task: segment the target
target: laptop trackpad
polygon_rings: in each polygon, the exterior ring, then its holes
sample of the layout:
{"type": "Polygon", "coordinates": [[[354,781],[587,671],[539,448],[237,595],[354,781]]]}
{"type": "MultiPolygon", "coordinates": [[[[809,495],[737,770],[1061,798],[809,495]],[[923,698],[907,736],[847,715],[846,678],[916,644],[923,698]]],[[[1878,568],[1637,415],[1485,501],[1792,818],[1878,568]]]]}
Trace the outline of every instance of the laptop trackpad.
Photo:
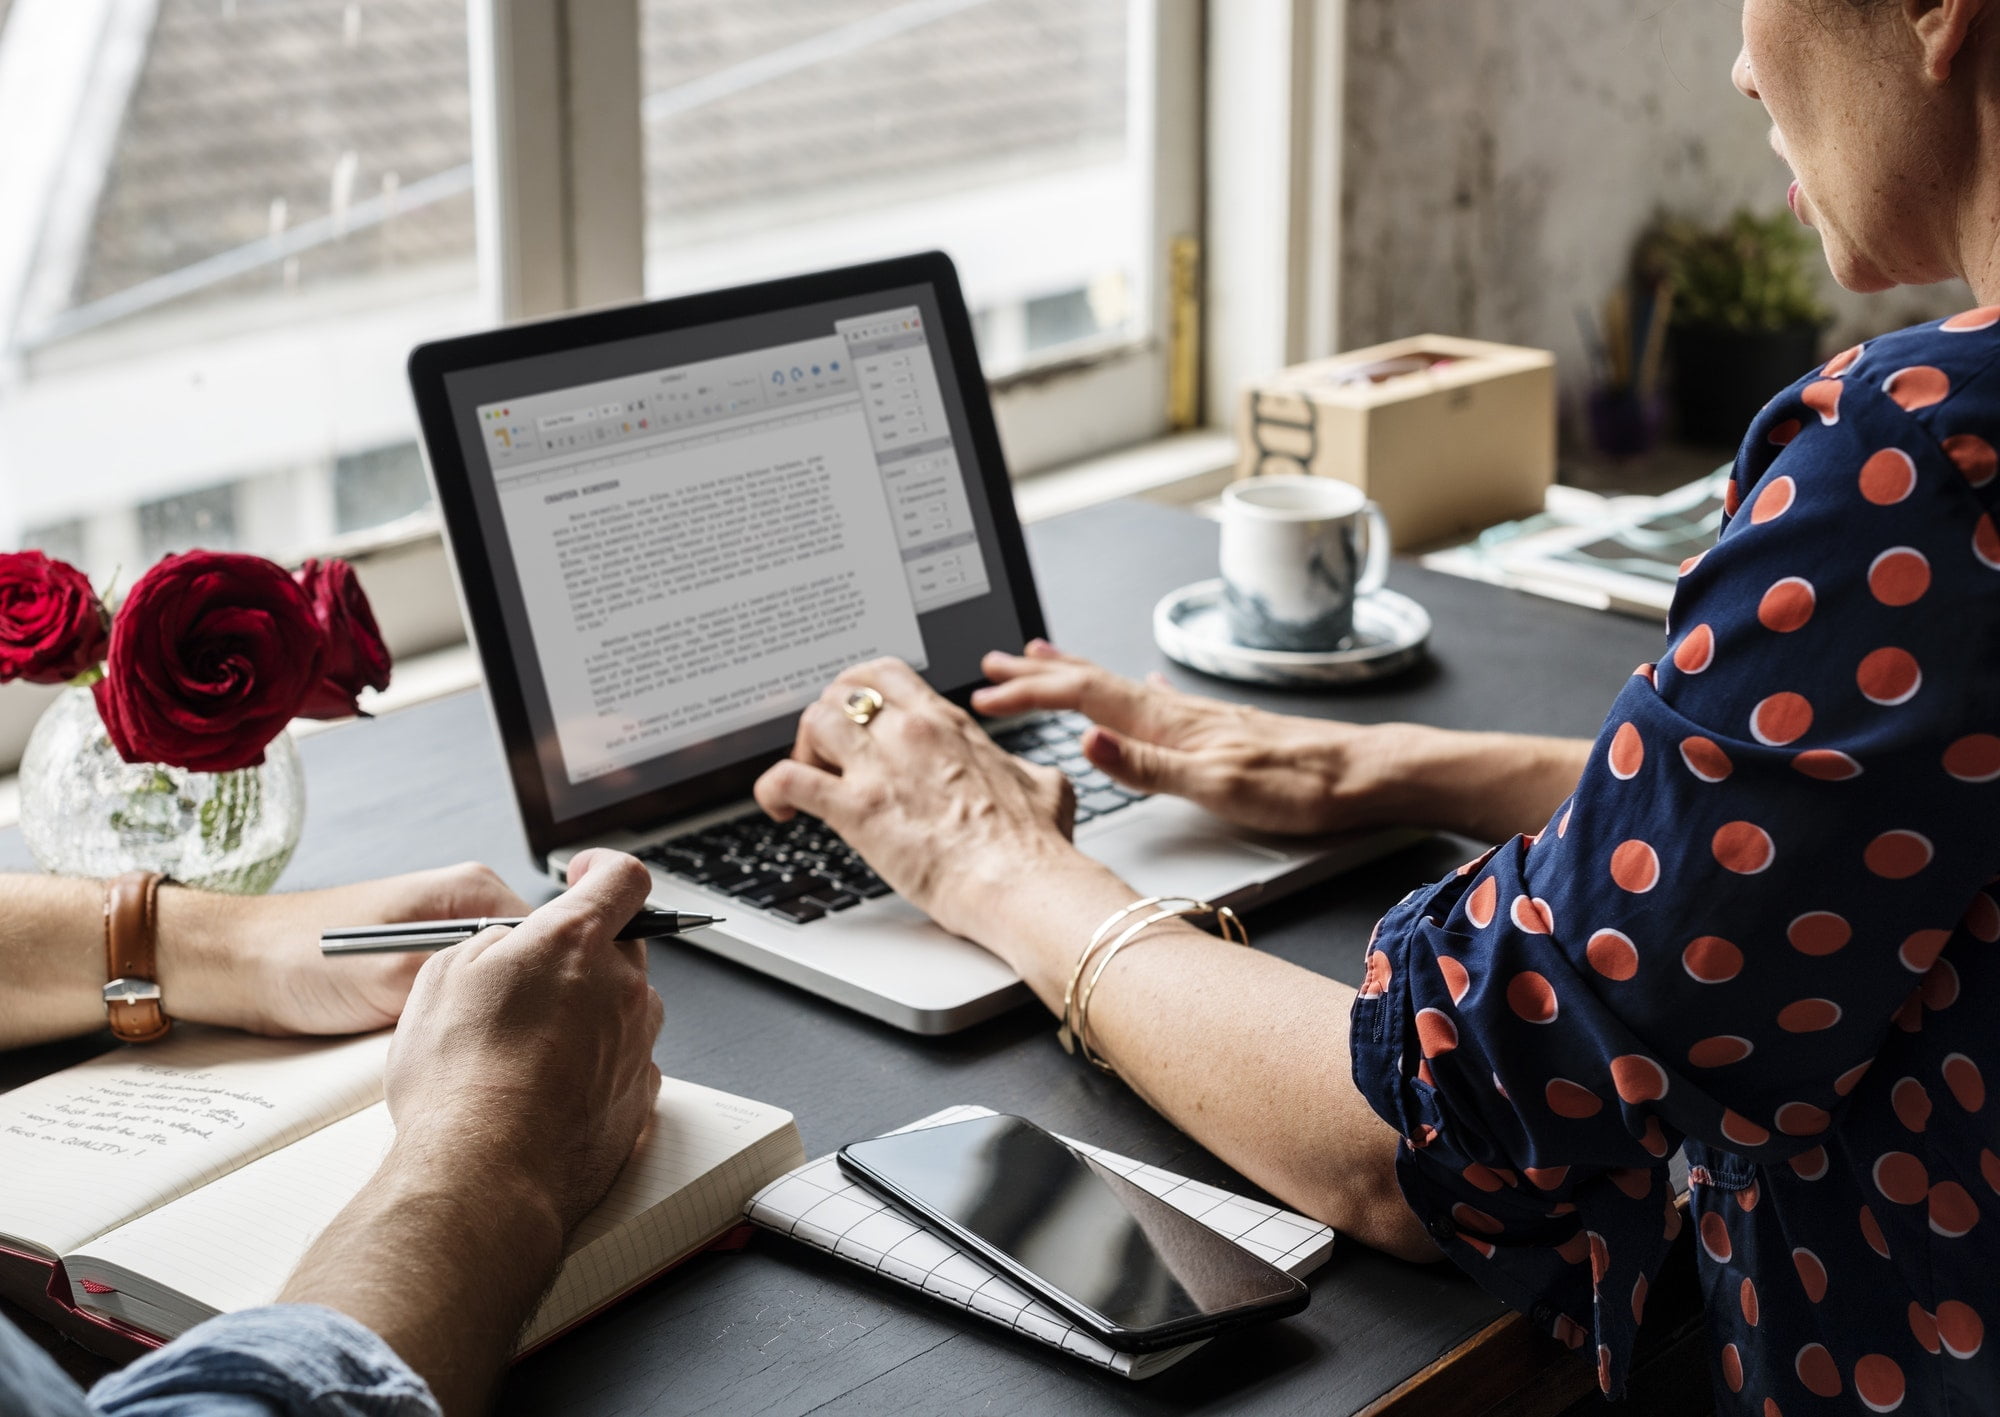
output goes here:
{"type": "Polygon", "coordinates": [[[1231,835],[1231,829],[1209,814],[1191,808],[1183,812],[1151,812],[1130,822],[1108,825],[1079,843],[1089,855],[1106,865],[1143,895],[1184,895],[1204,899],[1226,896],[1283,872],[1291,862],[1290,856],[1231,835]]]}

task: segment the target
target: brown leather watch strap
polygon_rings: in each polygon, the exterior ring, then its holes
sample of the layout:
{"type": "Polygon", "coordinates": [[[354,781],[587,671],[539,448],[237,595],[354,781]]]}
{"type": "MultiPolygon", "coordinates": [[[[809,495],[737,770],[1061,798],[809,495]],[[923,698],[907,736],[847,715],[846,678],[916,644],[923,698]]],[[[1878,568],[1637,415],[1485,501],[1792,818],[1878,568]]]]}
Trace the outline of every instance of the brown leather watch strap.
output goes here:
{"type": "Polygon", "coordinates": [[[132,870],[108,882],[104,911],[107,979],[103,994],[113,1035],[123,1042],[136,1043],[155,1041],[167,1035],[172,1023],[164,1012],[157,976],[157,894],[162,878],[158,873],[132,870]]]}

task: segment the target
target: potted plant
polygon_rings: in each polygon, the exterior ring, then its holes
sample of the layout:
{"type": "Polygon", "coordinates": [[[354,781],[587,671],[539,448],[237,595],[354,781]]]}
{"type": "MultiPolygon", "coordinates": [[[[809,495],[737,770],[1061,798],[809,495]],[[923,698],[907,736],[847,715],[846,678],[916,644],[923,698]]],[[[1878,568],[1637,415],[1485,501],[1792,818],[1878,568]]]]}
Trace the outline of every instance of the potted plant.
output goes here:
{"type": "Polygon", "coordinates": [[[1787,211],[1763,217],[1741,208],[1719,229],[1662,214],[1641,239],[1634,264],[1647,284],[1666,282],[1674,293],[1668,352],[1681,437],[1691,442],[1735,446],[1768,398],[1813,367],[1830,314],[1818,295],[1816,242],[1787,211]]]}

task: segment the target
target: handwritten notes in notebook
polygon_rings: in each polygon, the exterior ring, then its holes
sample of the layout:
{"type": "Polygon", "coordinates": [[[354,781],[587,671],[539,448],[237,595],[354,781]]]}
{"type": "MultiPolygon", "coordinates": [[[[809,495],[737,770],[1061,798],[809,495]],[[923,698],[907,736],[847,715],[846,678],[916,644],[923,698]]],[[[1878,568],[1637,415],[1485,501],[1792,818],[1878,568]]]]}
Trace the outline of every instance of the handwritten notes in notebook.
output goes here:
{"type": "Polygon", "coordinates": [[[123,1048],[0,1095],[0,1235],[55,1256],[379,1100],[389,1034],[339,1041],[274,1039],[185,1027],[161,1044],[123,1048]]]}

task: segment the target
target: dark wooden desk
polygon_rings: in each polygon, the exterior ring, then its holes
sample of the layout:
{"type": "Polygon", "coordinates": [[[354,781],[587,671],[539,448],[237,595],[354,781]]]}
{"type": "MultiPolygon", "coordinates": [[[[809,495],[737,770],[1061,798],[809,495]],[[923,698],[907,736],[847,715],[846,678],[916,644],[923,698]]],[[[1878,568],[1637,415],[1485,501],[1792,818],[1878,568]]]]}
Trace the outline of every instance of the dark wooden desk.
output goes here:
{"type": "MultiPolygon", "coordinates": [[[[1116,1412],[1346,1413],[1367,1410],[1484,1410],[1483,1390],[1507,1365],[1559,1363],[1548,1397],[1589,1386],[1587,1369],[1502,1321],[1505,1310],[1448,1266],[1411,1267],[1348,1244],[1313,1282],[1312,1308],[1296,1319],[1215,1343],[1155,1382],[1132,1385],[958,1317],[797,1245],[763,1235],[742,1253],[700,1258],[516,1369],[501,1392],[500,1410],[519,1413],[1116,1412]]],[[[1187,513],[1123,502],[1031,527],[1029,541],[1056,642],[1132,675],[1160,668],[1182,686],[1303,714],[1591,736],[1626,674],[1660,648],[1659,629],[1397,565],[1390,580],[1428,606],[1437,623],[1431,663],[1392,683],[1333,695],[1246,690],[1178,670],[1150,644],[1150,609],[1163,592],[1214,572],[1217,529],[1187,513]]],[[[791,1108],[813,1155],[954,1102],[979,1102],[1227,1187],[1247,1184],[1140,1103],[1121,1083],[1078,1066],[1053,1045],[1049,1019],[1027,1009],[944,1040],[911,1037],[689,948],[654,947],[650,972],[668,1007],[656,1057],[663,1071],[791,1108]]],[[[300,889],[472,857],[488,861],[532,899],[551,893],[525,857],[483,702],[466,693],[304,742],[311,804],[305,838],[283,885],[300,889]]],[[[1372,922],[1409,888],[1447,873],[1477,846],[1439,839],[1251,915],[1257,946],[1355,984],[1372,922]]],[[[17,832],[0,833],[0,868],[28,865],[17,832]]]]}

